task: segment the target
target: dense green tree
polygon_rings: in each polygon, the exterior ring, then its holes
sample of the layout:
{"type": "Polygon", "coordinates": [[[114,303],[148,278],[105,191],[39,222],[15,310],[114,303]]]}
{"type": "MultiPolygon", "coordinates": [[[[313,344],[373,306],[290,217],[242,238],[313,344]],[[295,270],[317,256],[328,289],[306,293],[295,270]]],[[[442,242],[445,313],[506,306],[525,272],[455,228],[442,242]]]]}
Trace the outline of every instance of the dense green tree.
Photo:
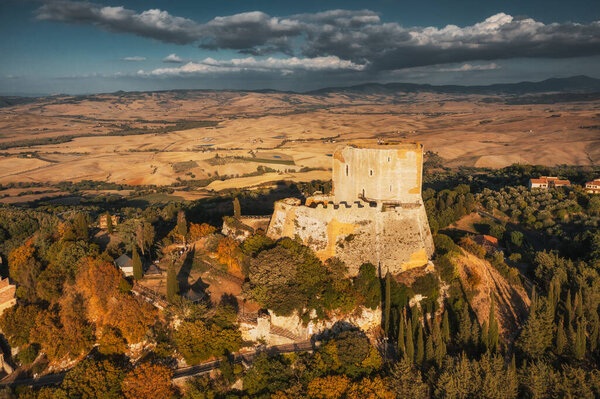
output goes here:
{"type": "Polygon", "coordinates": [[[74,230],[78,240],[82,240],[86,241],[89,239],[88,228],[88,223],[86,215],[82,212],[78,212],[75,216],[73,226],[74,226],[74,230]]]}
{"type": "Polygon", "coordinates": [[[392,369],[389,380],[389,387],[395,394],[399,398],[403,398],[424,399],[428,398],[428,387],[422,380],[420,372],[414,367],[413,367],[411,362],[406,359],[402,359],[395,364],[392,369]]]}
{"type": "Polygon", "coordinates": [[[538,300],[533,297],[532,304],[532,310],[521,332],[516,344],[519,349],[527,356],[531,358],[538,358],[544,355],[551,345],[553,337],[552,320],[552,315],[549,314],[547,305],[543,297],[538,300]]]}
{"type": "Polygon", "coordinates": [[[355,279],[355,288],[357,292],[363,299],[365,307],[372,309],[376,309],[381,303],[381,291],[379,279],[376,273],[376,267],[369,263],[367,263],[360,266],[358,275],[355,279]]]}
{"type": "Polygon", "coordinates": [[[121,384],[125,376],[123,370],[114,364],[108,361],[97,362],[89,359],[85,359],[79,363],[73,368],[67,372],[63,381],[60,386],[60,391],[64,391],[69,398],[79,398],[83,399],[90,398],[122,398],[121,384]]]}

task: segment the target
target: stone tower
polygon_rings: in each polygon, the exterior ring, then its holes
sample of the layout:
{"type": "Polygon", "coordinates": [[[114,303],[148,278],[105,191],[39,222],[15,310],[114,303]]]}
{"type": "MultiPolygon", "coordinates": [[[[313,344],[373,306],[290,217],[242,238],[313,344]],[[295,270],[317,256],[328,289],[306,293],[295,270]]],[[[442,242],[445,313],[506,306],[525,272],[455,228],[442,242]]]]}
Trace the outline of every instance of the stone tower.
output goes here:
{"type": "Polygon", "coordinates": [[[284,237],[298,237],[307,245],[313,249],[321,260],[336,256],[346,263],[352,276],[356,274],[361,264],[370,262],[394,273],[425,265],[433,253],[433,243],[421,194],[423,154],[422,144],[409,142],[386,142],[369,140],[349,144],[333,153],[333,194],[325,196],[308,197],[303,205],[299,199],[290,198],[276,202],[267,233],[273,239],[284,237]]]}

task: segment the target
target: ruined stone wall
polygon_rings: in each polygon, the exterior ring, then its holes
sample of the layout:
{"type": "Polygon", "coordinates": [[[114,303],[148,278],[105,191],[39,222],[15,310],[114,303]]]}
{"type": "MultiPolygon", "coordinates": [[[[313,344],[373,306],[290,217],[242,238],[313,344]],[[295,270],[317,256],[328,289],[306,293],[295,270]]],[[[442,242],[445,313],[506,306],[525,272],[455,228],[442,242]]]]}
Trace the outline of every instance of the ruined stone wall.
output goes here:
{"type": "Polygon", "coordinates": [[[298,236],[304,243],[313,249],[322,261],[335,256],[344,261],[349,268],[349,275],[356,275],[361,264],[368,262],[379,265],[384,273],[388,270],[394,274],[411,268],[426,265],[433,252],[433,243],[423,203],[408,207],[387,208],[380,205],[372,207],[365,203],[317,204],[312,207],[300,205],[300,200],[290,198],[275,203],[275,209],[266,235],[274,239],[298,236]]]}
{"type": "Polygon", "coordinates": [[[334,202],[347,201],[351,202],[359,200],[361,195],[371,200],[382,201],[396,201],[408,203],[420,201],[421,195],[423,152],[422,145],[417,143],[402,143],[390,145],[358,144],[346,146],[336,151],[333,157],[333,172],[332,170],[334,202]]]}

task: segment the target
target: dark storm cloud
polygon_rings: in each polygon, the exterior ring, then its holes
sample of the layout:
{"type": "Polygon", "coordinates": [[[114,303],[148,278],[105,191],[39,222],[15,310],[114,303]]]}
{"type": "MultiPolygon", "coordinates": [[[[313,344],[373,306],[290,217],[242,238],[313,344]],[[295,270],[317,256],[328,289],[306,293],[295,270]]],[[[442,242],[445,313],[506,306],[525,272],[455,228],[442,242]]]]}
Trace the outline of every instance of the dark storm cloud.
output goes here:
{"type": "Polygon", "coordinates": [[[189,19],[172,16],[168,12],[155,9],[148,10],[141,13],[126,9],[122,6],[116,7],[110,7],[88,2],[75,2],[67,0],[63,1],[52,1],[48,2],[36,10],[36,18],[40,20],[48,20],[74,24],[91,24],[108,31],[123,33],[129,33],[166,42],[178,44],[188,44],[197,41],[199,36],[199,24],[189,19]]]}
{"type": "Polygon", "coordinates": [[[363,70],[381,71],[439,64],[524,57],[563,58],[600,54],[600,21],[583,24],[569,22],[545,24],[526,17],[513,17],[502,12],[474,25],[462,27],[451,25],[443,27],[404,27],[395,22],[383,23],[377,13],[369,10],[333,10],[310,14],[301,14],[284,17],[274,17],[259,11],[217,17],[203,24],[154,9],[139,13],[120,7],[105,7],[96,3],[64,1],[48,2],[36,11],[38,19],[78,24],[92,24],[102,29],[115,32],[130,33],[166,42],[181,44],[195,43],[206,50],[232,49],[244,54],[260,56],[276,53],[314,58],[332,56],[367,67],[363,70]]]}

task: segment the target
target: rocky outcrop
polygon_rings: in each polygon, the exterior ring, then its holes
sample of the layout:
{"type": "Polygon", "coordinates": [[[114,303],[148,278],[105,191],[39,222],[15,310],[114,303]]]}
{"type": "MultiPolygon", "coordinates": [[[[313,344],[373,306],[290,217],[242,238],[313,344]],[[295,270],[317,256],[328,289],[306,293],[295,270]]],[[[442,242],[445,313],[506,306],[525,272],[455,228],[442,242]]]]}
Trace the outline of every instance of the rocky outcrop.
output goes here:
{"type": "Polygon", "coordinates": [[[240,329],[243,339],[255,342],[261,340],[268,345],[277,345],[304,341],[320,337],[323,333],[357,327],[368,333],[375,333],[381,326],[381,308],[373,309],[360,308],[355,315],[341,315],[332,317],[328,320],[318,320],[314,318],[306,324],[301,319],[296,312],[289,316],[279,316],[271,312],[255,315],[245,315],[240,318],[240,329]]]}

